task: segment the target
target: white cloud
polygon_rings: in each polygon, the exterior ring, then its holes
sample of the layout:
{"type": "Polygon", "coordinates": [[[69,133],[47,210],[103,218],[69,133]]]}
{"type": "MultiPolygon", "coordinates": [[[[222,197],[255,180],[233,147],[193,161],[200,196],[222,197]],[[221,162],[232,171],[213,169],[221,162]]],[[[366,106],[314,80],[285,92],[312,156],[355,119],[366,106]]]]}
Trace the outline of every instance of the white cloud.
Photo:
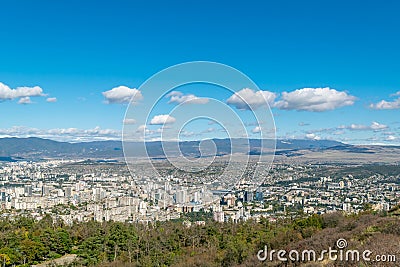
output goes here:
{"type": "Polygon", "coordinates": [[[46,101],[50,103],[54,103],[57,102],[57,98],[53,97],[49,97],[51,98],[47,98],[46,101]]]}
{"type": "Polygon", "coordinates": [[[121,136],[121,132],[119,130],[109,129],[101,129],[100,127],[96,127],[91,129],[67,128],[41,129],[27,127],[21,126],[15,126],[10,128],[4,129],[0,129],[0,137],[36,137],[50,139],[58,141],[79,142],[85,141],[106,140],[120,140],[121,136]]]}
{"type": "Polygon", "coordinates": [[[201,98],[196,96],[192,94],[189,94],[185,95],[181,92],[177,91],[173,91],[168,94],[165,96],[171,99],[167,102],[170,103],[182,104],[180,103],[189,104],[205,104],[209,102],[209,99],[207,98],[201,98]]]}
{"type": "Polygon", "coordinates": [[[142,125],[138,126],[138,127],[136,131],[138,133],[144,134],[147,129],[147,126],[145,125],[142,125]]]}
{"type": "Polygon", "coordinates": [[[273,105],[279,109],[290,110],[320,112],[334,109],[345,106],[353,105],[356,99],[356,97],[349,95],[343,91],[338,91],[327,87],[325,88],[308,88],[298,89],[294,91],[290,92],[283,92],[280,100],[273,105]]]}
{"type": "Polygon", "coordinates": [[[400,91],[397,92],[391,95],[394,96],[400,96],[400,91]]]}
{"type": "Polygon", "coordinates": [[[372,124],[370,126],[372,130],[379,130],[388,128],[388,126],[383,124],[381,124],[377,122],[372,122],[372,124]]]}
{"type": "Polygon", "coordinates": [[[19,99],[18,104],[30,104],[32,103],[30,97],[23,97],[19,99]]]}
{"type": "Polygon", "coordinates": [[[260,133],[262,129],[261,128],[260,126],[256,126],[256,127],[252,129],[252,133],[260,133]]]}
{"type": "Polygon", "coordinates": [[[370,127],[366,125],[358,124],[352,124],[347,126],[343,125],[342,125],[337,128],[341,129],[358,130],[370,130],[370,127]]]}
{"type": "MultiPolygon", "coordinates": [[[[400,109],[400,98],[399,98],[392,101],[388,101],[382,100],[379,102],[375,104],[370,104],[370,108],[379,110],[388,109],[400,109]]],[[[397,96],[400,92],[397,92],[396,94],[397,96]]]]}
{"type": "Polygon", "coordinates": [[[275,93],[267,91],[255,91],[249,88],[245,88],[235,93],[230,97],[228,98],[227,103],[234,106],[238,109],[244,110],[255,109],[262,107],[267,107],[267,102],[271,107],[274,102],[277,95],[275,93]]]}
{"type": "Polygon", "coordinates": [[[71,135],[75,137],[119,137],[120,135],[120,131],[112,129],[101,129],[98,125],[97,127],[90,129],[67,128],[59,128],[48,130],[47,133],[57,135],[71,135]]]}
{"type": "Polygon", "coordinates": [[[163,130],[167,128],[168,127],[161,127],[155,130],[152,130],[147,127],[147,125],[139,125],[135,132],[140,135],[135,137],[143,138],[145,134],[146,135],[152,135],[162,133],[163,130]]]}
{"type": "Polygon", "coordinates": [[[385,140],[388,141],[393,141],[398,139],[396,136],[390,135],[388,136],[387,136],[385,140]]]}
{"type": "Polygon", "coordinates": [[[139,100],[140,102],[143,98],[142,92],[135,88],[132,89],[125,86],[119,86],[107,91],[106,91],[102,93],[106,100],[106,103],[112,104],[117,103],[128,103],[137,104],[139,100]]]}
{"type": "Polygon", "coordinates": [[[307,133],[305,137],[308,139],[313,140],[321,140],[321,137],[316,135],[317,134],[311,133],[308,134],[307,133]]]}
{"type": "Polygon", "coordinates": [[[337,128],[340,129],[345,129],[359,131],[368,131],[370,130],[377,131],[385,129],[389,128],[388,127],[387,125],[381,124],[377,122],[372,122],[371,125],[355,124],[347,125],[342,125],[337,128]]]}
{"type": "MultiPolygon", "coordinates": [[[[387,109],[400,109],[400,97],[396,99],[395,99],[392,101],[390,101],[382,100],[374,104],[370,104],[369,107],[372,109],[382,110],[387,109]]],[[[400,96],[400,91],[390,95],[391,97],[400,96]]]]}
{"type": "Polygon", "coordinates": [[[156,125],[171,124],[175,122],[176,120],[175,118],[169,115],[157,115],[153,117],[150,122],[151,125],[156,125]]]}
{"type": "Polygon", "coordinates": [[[0,82],[0,99],[6,100],[7,99],[9,100],[24,97],[39,96],[43,96],[43,91],[39,86],[29,87],[19,87],[15,89],[12,89],[6,85],[0,82]]]}
{"type": "Polygon", "coordinates": [[[67,134],[75,134],[80,131],[79,130],[78,128],[58,128],[54,129],[51,129],[47,131],[50,134],[62,135],[67,134]]]}
{"type": "Polygon", "coordinates": [[[179,135],[183,137],[192,137],[198,135],[194,132],[192,131],[188,131],[184,130],[180,132],[179,135]]]}
{"type": "Polygon", "coordinates": [[[45,94],[43,94],[43,90],[39,86],[29,87],[25,86],[21,87],[17,87],[16,89],[12,89],[8,86],[0,82],[0,101],[4,100],[8,100],[19,99],[18,103],[21,104],[30,104],[31,102],[30,97],[34,97],[45,96],[45,94]]]}
{"type": "Polygon", "coordinates": [[[123,124],[128,125],[132,125],[136,123],[136,120],[134,119],[127,119],[129,118],[123,120],[123,124]]]}

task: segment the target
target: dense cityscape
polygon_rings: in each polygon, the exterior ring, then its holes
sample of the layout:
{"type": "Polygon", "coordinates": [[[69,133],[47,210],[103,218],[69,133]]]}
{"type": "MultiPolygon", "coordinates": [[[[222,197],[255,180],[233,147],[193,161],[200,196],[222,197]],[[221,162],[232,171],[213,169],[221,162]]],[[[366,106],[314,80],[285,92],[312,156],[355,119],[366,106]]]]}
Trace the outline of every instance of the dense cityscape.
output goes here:
{"type": "MultiPolygon", "coordinates": [[[[362,165],[354,166],[299,164],[274,164],[270,169],[260,173],[266,177],[262,186],[254,190],[252,184],[243,181],[231,190],[209,191],[206,186],[192,188],[186,174],[175,170],[172,166],[164,165],[165,177],[155,176],[155,169],[144,170],[132,177],[124,162],[89,160],[49,160],[36,162],[21,161],[2,164],[0,170],[0,200],[2,216],[11,217],[26,214],[34,215],[39,221],[46,213],[55,219],[60,218],[69,225],[74,221],[96,221],[147,222],[179,219],[182,213],[203,211],[213,214],[213,218],[219,222],[234,222],[245,221],[252,218],[258,220],[263,217],[273,221],[280,217],[301,213],[310,214],[321,214],[339,211],[350,213],[357,213],[365,209],[368,205],[374,210],[387,211],[398,204],[400,199],[399,180],[400,174],[396,172],[396,166],[362,165]],[[371,172],[365,173],[365,168],[371,168],[371,172]]],[[[204,170],[200,175],[213,176],[224,168],[224,162],[216,162],[211,169],[204,170]]]]}

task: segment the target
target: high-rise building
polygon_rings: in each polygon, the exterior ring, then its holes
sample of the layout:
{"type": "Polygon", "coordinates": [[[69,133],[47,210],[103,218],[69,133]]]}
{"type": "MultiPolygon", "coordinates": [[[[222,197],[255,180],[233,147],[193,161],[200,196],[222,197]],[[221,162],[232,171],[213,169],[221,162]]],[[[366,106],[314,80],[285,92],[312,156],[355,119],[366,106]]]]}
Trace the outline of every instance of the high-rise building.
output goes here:
{"type": "Polygon", "coordinates": [[[187,198],[187,191],[185,190],[180,190],[175,193],[175,202],[179,204],[183,204],[187,202],[186,200],[187,198]]]}
{"type": "Polygon", "coordinates": [[[7,200],[7,196],[6,192],[2,190],[0,193],[0,201],[6,201],[7,200]]]}
{"type": "Polygon", "coordinates": [[[351,204],[349,203],[343,203],[342,207],[343,211],[347,212],[351,212],[352,208],[351,204]]]}
{"type": "Polygon", "coordinates": [[[257,191],[256,194],[256,201],[263,201],[263,192],[261,191],[257,191]]]}
{"type": "Polygon", "coordinates": [[[193,198],[193,202],[198,203],[200,200],[200,193],[196,191],[195,193],[194,191],[193,198]]]}
{"type": "Polygon", "coordinates": [[[225,218],[224,213],[221,206],[213,206],[213,217],[215,221],[223,223],[225,218]]]}
{"type": "Polygon", "coordinates": [[[250,202],[254,200],[254,193],[251,191],[246,191],[244,195],[244,201],[246,202],[250,202]]]}
{"type": "Polygon", "coordinates": [[[51,187],[47,185],[43,185],[42,188],[42,196],[49,196],[50,194],[51,187]]]}
{"type": "Polygon", "coordinates": [[[65,187],[64,190],[65,197],[69,198],[72,197],[72,187],[65,187]]]}
{"type": "Polygon", "coordinates": [[[32,196],[33,192],[33,188],[32,185],[25,185],[24,188],[24,195],[27,196],[32,196]]]}
{"type": "Polygon", "coordinates": [[[169,182],[170,181],[166,181],[164,185],[164,189],[167,193],[168,192],[171,190],[171,186],[169,182]]]}

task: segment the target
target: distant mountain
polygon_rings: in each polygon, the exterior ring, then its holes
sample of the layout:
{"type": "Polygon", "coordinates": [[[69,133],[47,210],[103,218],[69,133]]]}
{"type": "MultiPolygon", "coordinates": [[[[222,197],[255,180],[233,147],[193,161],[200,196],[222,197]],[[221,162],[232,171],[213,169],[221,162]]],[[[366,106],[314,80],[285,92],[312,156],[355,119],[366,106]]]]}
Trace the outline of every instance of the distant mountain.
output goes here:
{"type": "MultiPolygon", "coordinates": [[[[51,140],[32,137],[30,138],[0,138],[0,161],[14,161],[23,158],[30,159],[53,158],[112,158],[123,157],[122,141],[101,141],[74,143],[59,142],[51,140]]],[[[342,149],[351,149],[352,146],[346,145],[340,142],[325,140],[306,140],[288,139],[286,140],[276,140],[276,147],[279,153],[294,153],[299,150],[342,149]]],[[[225,155],[233,152],[254,155],[262,153],[271,153],[271,151],[261,151],[261,140],[255,139],[231,139],[213,139],[217,149],[217,155],[225,155]],[[247,141],[250,145],[250,151],[248,151],[247,141]],[[230,150],[233,145],[234,151],[230,150]]],[[[164,157],[163,146],[167,148],[174,143],[171,142],[146,142],[147,153],[151,157],[164,157]]],[[[186,141],[178,143],[183,154],[187,156],[200,157],[199,145],[200,141],[186,141]]],[[[141,142],[130,142],[128,148],[139,152],[141,142]]],[[[273,147],[274,140],[263,140],[269,147],[273,147]]],[[[142,151],[134,154],[141,156],[146,156],[146,152],[142,151]]]]}
{"type": "Polygon", "coordinates": [[[49,157],[54,158],[70,157],[75,158],[90,157],[99,158],[122,157],[122,145],[120,141],[101,141],[77,143],[59,142],[51,140],[32,137],[29,138],[0,138],[0,157],[10,157],[14,159],[17,157],[33,159],[37,159],[49,157]]]}
{"type": "Polygon", "coordinates": [[[329,140],[314,140],[294,139],[287,139],[283,140],[277,140],[276,148],[279,149],[323,149],[340,146],[345,146],[345,144],[337,141],[329,140]]]}

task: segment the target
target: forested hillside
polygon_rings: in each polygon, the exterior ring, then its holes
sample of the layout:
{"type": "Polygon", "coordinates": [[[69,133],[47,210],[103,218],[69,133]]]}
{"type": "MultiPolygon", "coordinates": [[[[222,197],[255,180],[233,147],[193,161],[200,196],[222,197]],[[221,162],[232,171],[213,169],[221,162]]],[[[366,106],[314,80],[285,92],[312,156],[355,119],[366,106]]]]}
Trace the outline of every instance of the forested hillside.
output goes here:
{"type": "MultiPolygon", "coordinates": [[[[189,225],[182,220],[156,223],[147,225],[113,222],[100,223],[96,222],[75,223],[69,227],[60,221],[53,221],[48,215],[39,221],[26,217],[20,217],[12,221],[5,218],[0,220],[0,261],[3,266],[28,266],[67,254],[78,254],[78,259],[69,266],[266,266],[267,262],[260,262],[257,258],[257,252],[266,245],[271,249],[284,249],[288,251],[292,249],[314,249],[318,251],[334,246],[339,238],[347,239],[349,248],[362,250],[369,249],[376,254],[396,254],[400,258],[400,219],[393,214],[374,214],[369,211],[362,214],[347,216],[337,213],[277,221],[272,223],[267,220],[220,224],[207,219],[206,224],[201,226],[193,224],[189,225]]],[[[369,265],[358,262],[335,262],[325,261],[321,263],[284,263],[275,261],[267,266],[397,266],[389,263],[369,265]]],[[[199,219],[189,215],[186,220],[199,219]]]]}

